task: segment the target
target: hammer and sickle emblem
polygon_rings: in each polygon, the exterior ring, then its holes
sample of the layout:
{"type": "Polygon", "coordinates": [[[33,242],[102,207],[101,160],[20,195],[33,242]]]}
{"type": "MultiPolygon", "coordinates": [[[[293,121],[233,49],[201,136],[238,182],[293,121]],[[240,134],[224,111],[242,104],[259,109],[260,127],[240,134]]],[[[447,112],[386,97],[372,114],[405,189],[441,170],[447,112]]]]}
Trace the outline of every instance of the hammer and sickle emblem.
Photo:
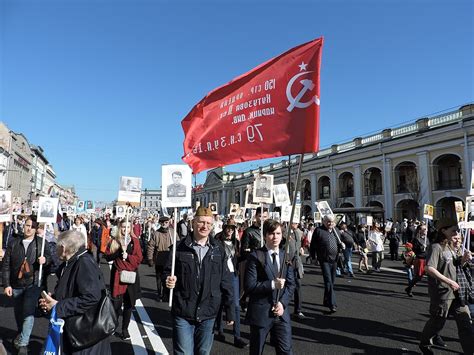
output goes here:
{"type": "Polygon", "coordinates": [[[286,91],[287,98],[290,104],[287,109],[290,113],[295,107],[300,108],[305,108],[310,106],[313,102],[318,105],[320,101],[316,95],[312,97],[309,101],[305,102],[300,101],[304,94],[309,90],[309,91],[313,90],[315,86],[312,80],[308,79],[304,79],[300,81],[302,87],[298,94],[294,97],[292,96],[291,89],[295,81],[301,76],[313,72],[309,71],[307,72],[303,72],[299,73],[292,77],[287,86],[286,91]]]}

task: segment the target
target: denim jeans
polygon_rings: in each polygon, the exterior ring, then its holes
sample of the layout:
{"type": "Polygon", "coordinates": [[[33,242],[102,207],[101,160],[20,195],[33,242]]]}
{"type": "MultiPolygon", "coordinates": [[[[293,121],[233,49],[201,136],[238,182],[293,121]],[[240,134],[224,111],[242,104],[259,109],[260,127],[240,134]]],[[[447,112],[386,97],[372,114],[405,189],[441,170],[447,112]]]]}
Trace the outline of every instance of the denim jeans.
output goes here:
{"type": "Polygon", "coordinates": [[[323,305],[330,308],[336,306],[336,299],[335,294],[334,287],[336,272],[336,262],[320,262],[321,269],[322,271],[325,289],[324,294],[323,305]]]}
{"type": "Polygon", "coordinates": [[[410,285],[413,280],[413,268],[407,267],[405,267],[406,272],[407,274],[408,284],[410,285]]]}
{"type": "Polygon", "coordinates": [[[349,274],[353,274],[352,263],[352,247],[346,247],[343,252],[344,256],[344,266],[347,271],[349,274]]]}
{"type": "Polygon", "coordinates": [[[19,346],[27,346],[29,342],[30,337],[34,324],[34,316],[40,293],[40,289],[37,285],[33,284],[24,288],[13,288],[13,295],[15,319],[17,324],[18,332],[20,333],[19,346]]]}
{"type": "Polygon", "coordinates": [[[190,354],[201,355],[208,355],[210,354],[213,343],[214,336],[213,331],[215,320],[215,318],[210,319],[200,322],[189,321],[183,318],[175,316],[173,319],[173,353],[176,355],[186,355],[190,354]]]}
{"type": "MultiPolygon", "coordinates": [[[[240,307],[239,300],[240,296],[239,287],[239,278],[236,274],[232,276],[233,284],[233,292],[235,312],[234,315],[235,321],[234,319],[233,331],[234,339],[237,339],[241,337],[240,330],[240,307]]],[[[223,333],[224,328],[223,319],[222,321],[223,306],[221,306],[216,321],[216,327],[219,333],[223,333]]]]}

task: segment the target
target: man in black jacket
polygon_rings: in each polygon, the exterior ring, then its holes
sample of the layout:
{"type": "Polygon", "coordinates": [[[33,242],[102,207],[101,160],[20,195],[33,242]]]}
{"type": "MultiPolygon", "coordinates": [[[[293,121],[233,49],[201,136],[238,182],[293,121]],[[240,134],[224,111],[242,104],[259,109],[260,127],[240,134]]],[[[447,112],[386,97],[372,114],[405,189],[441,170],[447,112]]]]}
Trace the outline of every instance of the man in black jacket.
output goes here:
{"type": "Polygon", "coordinates": [[[178,242],[176,247],[175,276],[171,276],[172,255],[170,255],[164,271],[164,276],[167,288],[174,289],[172,310],[173,320],[173,344],[174,354],[210,354],[213,341],[213,327],[222,302],[226,311],[227,324],[232,326],[234,318],[233,289],[230,271],[226,266],[226,256],[222,244],[209,236],[213,223],[213,217],[212,212],[209,208],[199,207],[193,221],[193,234],[178,242]]]}
{"type": "Polygon", "coordinates": [[[317,228],[313,234],[310,246],[310,253],[314,261],[316,255],[322,270],[325,288],[323,305],[329,308],[332,313],[336,312],[337,308],[336,299],[334,289],[334,285],[336,277],[336,270],[338,253],[339,249],[345,250],[345,247],[340,238],[339,233],[335,227],[335,220],[334,215],[325,215],[323,219],[323,226],[317,228]]]}
{"type": "Polygon", "coordinates": [[[38,224],[34,218],[30,217],[25,221],[23,238],[18,237],[11,243],[7,247],[2,270],[3,276],[4,294],[9,297],[13,297],[15,318],[19,332],[14,341],[14,345],[18,350],[18,354],[27,354],[29,341],[34,324],[34,315],[40,293],[40,288],[38,284],[39,275],[38,271],[41,264],[46,265],[50,263],[51,257],[48,247],[44,249],[44,256],[41,258],[41,252],[42,238],[35,235],[38,228],[38,224]]]}

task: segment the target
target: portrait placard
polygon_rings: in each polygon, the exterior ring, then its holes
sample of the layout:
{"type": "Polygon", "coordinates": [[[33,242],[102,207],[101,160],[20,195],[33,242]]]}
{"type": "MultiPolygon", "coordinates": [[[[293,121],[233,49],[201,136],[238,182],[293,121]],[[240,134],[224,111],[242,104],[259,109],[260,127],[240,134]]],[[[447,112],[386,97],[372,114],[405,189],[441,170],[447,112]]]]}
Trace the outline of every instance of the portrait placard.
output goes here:
{"type": "Polygon", "coordinates": [[[119,218],[124,218],[126,214],[126,206],[124,205],[116,205],[115,207],[116,213],[116,217],[119,218]]]}
{"type": "Polygon", "coordinates": [[[248,184],[247,187],[245,197],[245,208],[252,209],[256,209],[260,205],[253,203],[254,198],[253,193],[253,186],[252,184],[248,184]]]}
{"type": "Polygon", "coordinates": [[[281,206],[291,204],[291,203],[288,190],[288,186],[285,184],[275,184],[273,188],[274,199],[276,207],[277,206],[281,206]]]}
{"type": "Polygon", "coordinates": [[[41,223],[56,223],[57,215],[59,199],[50,197],[39,197],[39,211],[37,221],[41,223]]]}
{"type": "Polygon", "coordinates": [[[372,226],[373,224],[373,217],[369,215],[364,218],[366,218],[366,222],[367,226],[372,226]]]}
{"type": "Polygon", "coordinates": [[[295,209],[293,217],[292,223],[300,223],[301,219],[301,205],[295,205],[295,209]]]}
{"type": "Polygon", "coordinates": [[[386,221],[385,226],[385,230],[386,232],[390,232],[392,228],[393,222],[391,221],[386,221]]]}
{"type": "Polygon", "coordinates": [[[208,205],[208,207],[212,212],[213,215],[217,215],[218,213],[218,207],[217,202],[210,202],[208,205]]]}
{"type": "Polygon", "coordinates": [[[423,214],[423,218],[433,220],[434,213],[434,209],[433,205],[425,204],[424,205],[423,214]]]}
{"type": "Polygon", "coordinates": [[[129,202],[134,205],[136,205],[140,203],[141,190],[142,186],[142,178],[138,177],[121,176],[120,179],[118,197],[117,201],[122,202],[129,202]]]}
{"type": "Polygon", "coordinates": [[[12,205],[11,200],[11,191],[0,191],[0,222],[7,222],[11,221],[11,215],[12,217],[11,210],[12,205]]]}
{"type": "Polygon", "coordinates": [[[273,211],[273,219],[277,220],[278,221],[282,220],[281,219],[280,217],[280,213],[279,211],[275,211],[274,213],[273,211]]]}
{"type": "Polygon", "coordinates": [[[322,220],[320,212],[314,212],[314,216],[313,216],[315,224],[316,223],[322,223],[322,220]]]}
{"type": "Polygon", "coordinates": [[[327,201],[319,201],[315,203],[319,212],[321,216],[321,218],[323,218],[327,215],[333,215],[333,213],[327,201]]]}
{"type": "Polygon", "coordinates": [[[94,202],[90,200],[86,200],[88,201],[85,201],[86,211],[88,213],[93,213],[95,212],[94,203],[94,202]]]}
{"type": "Polygon", "coordinates": [[[81,200],[82,201],[78,201],[77,204],[76,209],[77,213],[80,213],[85,212],[85,201],[81,200]]]}
{"type": "Polygon", "coordinates": [[[22,208],[21,201],[21,197],[13,197],[12,200],[12,215],[17,215],[21,214],[22,208]]]}
{"type": "Polygon", "coordinates": [[[77,206],[73,205],[68,205],[67,208],[67,216],[70,217],[75,216],[76,214],[76,212],[77,206]]]}
{"type": "Polygon", "coordinates": [[[66,213],[67,215],[68,205],[61,205],[60,207],[61,211],[61,215],[62,214],[66,213]]]}
{"type": "Polygon", "coordinates": [[[291,210],[292,206],[291,204],[288,204],[281,206],[281,222],[289,222],[291,217],[291,210]]]}
{"type": "Polygon", "coordinates": [[[24,211],[24,214],[28,216],[30,216],[32,213],[32,208],[30,207],[26,207],[24,211]]]}
{"type": "Polygon", "coordinates": [[[245,209],[243,208],[238,208],[234,217],[234,219],[236,222],[237,223],[244,223],[245,219],[245,209]]]}
{"type": "Polygon", "coordinates": [[[230,206],[230,210],[229,215],[231,216],[235,215],[240,207],[238,203],[231,203],[230,206]]]}
{"type": "Polygon", "coordinates": [[[454,203],[455,207],[455,211],[458,212],[462,212],[464,211],[463,202],[461,201],[455,201],[454,203]]]}
{"type": "Polygon", "coordinates": [[[196,200],[195,207],[196,211],[201,205],[201,201],[200,200],[196,200]]]}
{"type": "Polygon", "coordinates": [[[273,192],[273,179],[274,179],[273,175],[267,174],[258,174],[255,178],[253,186],[253,192],[254,190],[253,199],[252,203],[264,203],[271,204],[273,201],[272,190],[273,192]]]}
{"type": "Polygon", "coordinates": [[[471,181],[469,194],[470,196],[474,196],[474,161],[472,161],[471,164],[471,181]]]}
{"type": "Polygon", "coordinates": [[[37,212],[38,211],[39,203],[38,205],[38,200],[33,200],[31,203],[31,207],[33,212],[37,212]]]}
{"type": "Polygon", "coordinates": [[[186,165],[162,165],[162,189],[163,193],[162,200],[163,205],[168,208],[173,207],[191,207],[192,205],[191,199],[192,181],[192,170],[186,165]]]}

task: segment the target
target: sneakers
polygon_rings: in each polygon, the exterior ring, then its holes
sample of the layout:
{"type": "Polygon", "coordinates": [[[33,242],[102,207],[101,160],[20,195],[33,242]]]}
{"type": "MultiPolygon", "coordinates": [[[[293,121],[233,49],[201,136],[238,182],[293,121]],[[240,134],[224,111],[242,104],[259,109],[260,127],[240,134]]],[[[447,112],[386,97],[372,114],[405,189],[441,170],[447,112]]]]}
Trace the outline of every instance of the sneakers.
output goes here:
{"type": "Polygon", "coordinates": [[[245,348],[249,346],[249,344],[241,338],[235,338],[234,341],[234,346],[241,349],[245,348]]]}
{"type": "Polygon", "coordinates": [[[131,339],[130,335],[128,331],[129,330],[123,330],[121,337],[122,340],[126,341],[131,339]]]}
{"type": "Polygon", "coordinates": [[[413,294],[411,290],[413,290],[409,287],[408,287],[404,289],[406,290],[405,291],[409,297],[413,297],[413,294]]]}
{"type": "Polygon", "coordinates": [[[336,306],[332,306],[331,308],[330,306],[330,313],[336,313],[337,311],[337,307],[336,306]]]}
{"type": "Polygon", "coordinates": [[[426,345],[420,344],[419,347],[422,353],[422,354],[427,355],[434,355],[434,352],[432,350],[430,345],[426,345]]]}
{"type": "Polygon", "coordinates": [[[19,344],[21,333],[20,333],[14,338],[13,343],[14,347],[17,349],[19,348],[19,344]]]}
{"type": "Polygon", "coordinates": [[[430,344],[433,345],[444,348],[448,347],[447,346],[447,345],[443,340],[440,335],[436,335],[430,339],[430,344]]]}

